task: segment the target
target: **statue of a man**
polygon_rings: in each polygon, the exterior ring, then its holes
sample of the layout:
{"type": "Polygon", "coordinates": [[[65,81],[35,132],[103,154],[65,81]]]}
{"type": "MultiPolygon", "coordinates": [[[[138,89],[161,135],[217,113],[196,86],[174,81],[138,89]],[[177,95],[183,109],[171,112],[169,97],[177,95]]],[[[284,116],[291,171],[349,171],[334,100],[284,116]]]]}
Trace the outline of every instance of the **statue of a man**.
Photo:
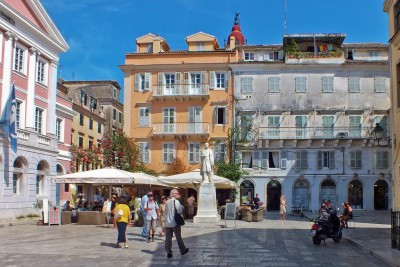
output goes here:
{"type": "Polygon", "coordinates": [[[202,176],[202,182],[205,183],[213,183],[212,179],[214,162],[213,151],[209,148],[209,144],[205,143],[203,148],[200,152],[200,156],[201,164],[200,173],[202,176]]]}

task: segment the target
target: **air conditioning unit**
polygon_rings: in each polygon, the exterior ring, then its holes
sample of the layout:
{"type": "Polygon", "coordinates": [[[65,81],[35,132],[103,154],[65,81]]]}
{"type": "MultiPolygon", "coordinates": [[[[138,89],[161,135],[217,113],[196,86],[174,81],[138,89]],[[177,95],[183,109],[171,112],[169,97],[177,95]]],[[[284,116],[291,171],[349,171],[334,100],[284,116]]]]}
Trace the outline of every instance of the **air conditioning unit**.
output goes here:
{"type": "Polygon", "coordinates": [[[336,136],[337,138],[342,139],[348,138],[348,132],[339,132],[336,136]]]}

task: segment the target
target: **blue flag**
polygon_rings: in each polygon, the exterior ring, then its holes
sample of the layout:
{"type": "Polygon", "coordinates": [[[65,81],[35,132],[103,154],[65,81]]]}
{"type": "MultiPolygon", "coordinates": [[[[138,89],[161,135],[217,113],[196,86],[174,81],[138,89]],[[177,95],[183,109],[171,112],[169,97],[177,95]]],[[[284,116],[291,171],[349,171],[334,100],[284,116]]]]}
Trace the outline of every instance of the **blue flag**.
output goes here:
{"type": "Polygon", "coordinates": [[[17,151],[17,134],[16,129],[17,127],[16,122],[17,108],[17,104],[15,94],[15,87],[13,83],[11,93],[2,114],[1,118],[0,123],[3,129],[5,136],[4,135],[5,138],[9,137],[12,150],[15,152],[17,151]]]}

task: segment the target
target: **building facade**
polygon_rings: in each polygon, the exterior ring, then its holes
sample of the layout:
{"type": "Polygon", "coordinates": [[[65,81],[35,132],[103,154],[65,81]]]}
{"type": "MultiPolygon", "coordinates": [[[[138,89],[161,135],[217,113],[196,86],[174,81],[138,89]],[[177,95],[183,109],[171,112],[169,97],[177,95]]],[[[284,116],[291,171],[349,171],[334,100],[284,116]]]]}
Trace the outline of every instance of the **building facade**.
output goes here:
{"type": "Polygon", "coordinates": [[[399,211],[400,209],[400,159],[398,155],[400,148],[400,139],[398,138],[400,135],[400,94],[399,90],[400,72],[400,32],[400,3],[396,0],[385,0],[383,8],[384,12],[388,13],[389,25],[389,40],[391,85],[391,91],[392,113],[391,111],[392,134],[393,138],[391,139],[393,160],[393,178],[392,178],[394,187],[393,192],[393,209],[399,211]]]}
{"type": "Polygon", "coordinates": [[[1,147],[0,157],[2,173],[2,180],[0,184],[0,218],[9,218],[36,212],[33,205],[39,200],[46,198],[53,202],[56,202],[56,185],[51,183],[50,178],[56,174],[59,152],[56,129],[57,113],[57,90],[57,74],[59,53],[66,52],[69,48],[64,39],[38,0],[17,1],[9,0],[0,1],[0,7],[2,14],[0,18],[0,48],[1,110],[3,115],[13,84],[15,85],[17,105],[16,111],[17,119],[17,151],[13,151],[10,147],[8,137],[3,135],[0,139],[1,147]]]}
{"type": "Polygon", "coordinates": [[[185,169],[189,171],[199,168],[200,156],[199,151],[205,142],[209,142],[214,151],[217,160],[226,158],[226,142],[229,128],[231,128],[232,118],[233,87],[229,63],[238,60],[236,51],[219,47],[218,40],[214,36],[200,32],[186,37],[187,50],[179,51],[171,50],[167,42],[162,37],[150,34],[141,37],[136,40],[136,52],[126,54],[124,65],[120,66],[125,75],[124,84],[124,131],[139,145],[139,159],[151,169],[161,173],[166,172],[168,164],[173,163],[175,158],[181,159],[185,169]]]}
{"type": "Polygon", "coordinates": [[[295,34],[283,36],[283,45],[236,46],[240,57],[238,62],[230,64],[234,78],[235,112],[235,128],[243,129],[235,141],[236,159],[247,173],[240,182],[241,188],[241,197],[248,195],[252,198],[256,192],[269,210],[279,210],[279,198],[282,194],[286,195],[288,208],[301,206],[305,209],[314,211],[318,209],[322,200],[330,200],[334,207],[340,207],[342,202],[347,201],[356,209],[387,209],[393,207],[389,200],[393,194],[392,175],[389,167],[392,156],[382,140],[379,144],[374,137],[376,122],[382,127],[385,141],[390,137],[388,116],[391,107],[390,103],[388,49],[386,45],[373,43],[357,44],[343,44],[345,34],[295,34]]]}

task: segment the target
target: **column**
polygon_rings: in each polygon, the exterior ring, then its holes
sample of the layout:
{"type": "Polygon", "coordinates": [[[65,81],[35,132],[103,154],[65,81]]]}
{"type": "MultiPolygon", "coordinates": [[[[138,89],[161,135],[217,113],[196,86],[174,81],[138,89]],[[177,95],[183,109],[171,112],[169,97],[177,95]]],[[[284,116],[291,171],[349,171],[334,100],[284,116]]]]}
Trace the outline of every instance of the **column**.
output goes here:
{"type": "Polygon", "coordinates": [[[57,72],[58,62],[53,61],[49,64],[49,68],[48,99],[47,120],[47,134],[56,136],[56,108],[57,86],[57,72]]]}
{"type": "Polygon", "coordinates": [[[1,100],[1,108],[2,112],[5,106],[11,90],[10,85],[11,87],[11,72],[12,68],[13,48],[13,44],[14,40],[17,40],[16,36],[10,32],[7,32],[4,34],[5,40],[4,58],[3,73],[2,87],[1,100]]]}
{"type": "Polygon", "coordinates": [[[36,75],[36,71],[37,57],[40,53],[35,49],[30,47],[29,51],[29,55],[28,80],[27,101],[26,110],[28,111],[26,114],[26,128],[34,129],[35,125],[35,106],[34,102],[35,98],[35,93],[36,75]]]}

